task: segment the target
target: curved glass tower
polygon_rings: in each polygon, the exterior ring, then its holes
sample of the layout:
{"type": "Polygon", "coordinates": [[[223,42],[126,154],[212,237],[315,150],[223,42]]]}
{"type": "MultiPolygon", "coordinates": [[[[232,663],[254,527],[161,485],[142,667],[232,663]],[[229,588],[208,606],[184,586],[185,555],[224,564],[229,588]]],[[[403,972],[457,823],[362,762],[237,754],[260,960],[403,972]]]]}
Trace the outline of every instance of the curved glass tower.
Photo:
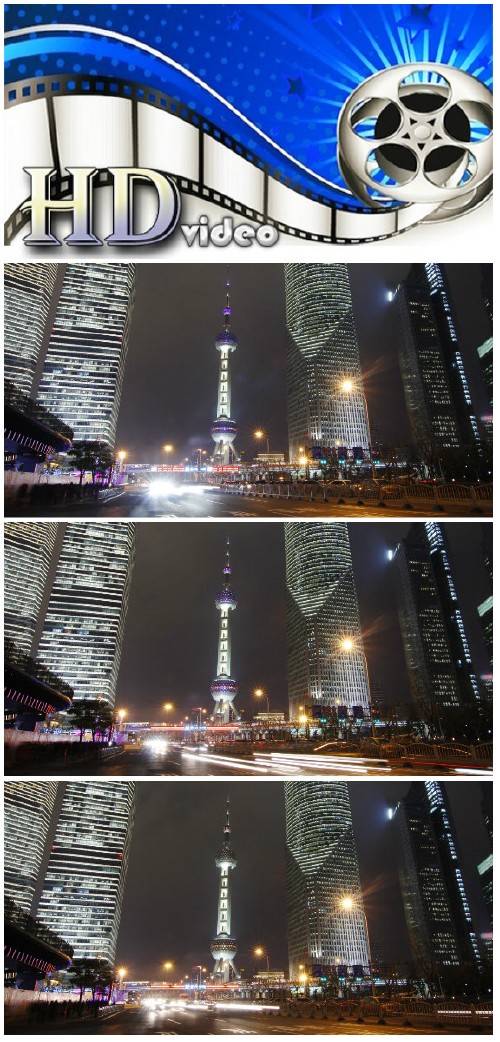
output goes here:
{"type": "Polygon", "coordinates": [[[370,710],[370,695],[368,673],[363,647],[357,596],[354,579],[348,529],[345,523],[316,522],[312,523],[292,522],[285,525],[285,543],[287,599],[288,672],[290,719],[296,719],[305,700],[313,704],[336,709],[340,716],[368,717],[370,710]]]}
{"type": "Polygon", "coordinates": [[[4,893],[25,911],[30,913],[39,875],[41,869],[57,792],[57,781],[33,781],[9,781],[5,782],[4,805],[5,822],[4,875],[4,893]]]}
{"type": "Polygon", "coordinates": [[[297,460],[300,449],[312,449],[316,446],[328,449],[343,448],[352,453],[353,448],[368,450],[370,443],[368,416],[364,393],[348,268],[346,264],[285,264],[286,319],[289,335],[287,375],[289,442],[290,462],[297,460]]]}
{"type": "Polygon", "coordinates": [[[66,783],[37,914],[39,920],[72,945],[75,959],[101,959],[114,965],[134,816],[135,783],[128,781],[97,781],[87,780],[66,783]]]}
{"type": "Polygon", "coordinates": [[[49,263],[39,263],[33,264],[15,263],[5,265],[4,280],[5,307],[4,338],[4,374],[19,390],[28,395],[32,394],[36,371],[42,347],[56,281],[58,265],[49,263]]]}
{"type": "Polygon", "coordinates": [[[26,653],[31,654],[37,625],[55,547],[57,534],[57,524],[52,522],[9,522],[5,524],[4,541],[4,628],[5,636],[13,640],[17,647],[26,653]]]}
{"type": "Polygon", "coordinates": [[[114,704],[126,620],[135,546],[135,525],[130,522],[80,522],[67,523],[38,650],[40,660],[74,688],[74,700],[102,698],[110,704],[114,704]]]}
{"type": "Polygon", "coordinates": [[[354,838],[348,786],[346,782],[284,782],[287,861],[288,932],[290,979],[298,980],[300,966],[337,967],[339,974],[368,972],[370,964],[370,950],[360,882],[358,859],[354,838]]]}
{"type": "Polygon", "coordinates": [[[114,449],[126,359],[135,287],[135,265],[119,263],[76,263],[67,265],[51,334],[38,394],[40,403],[67,423],[74,432],[74,441],[99,441],[114,449]]]}

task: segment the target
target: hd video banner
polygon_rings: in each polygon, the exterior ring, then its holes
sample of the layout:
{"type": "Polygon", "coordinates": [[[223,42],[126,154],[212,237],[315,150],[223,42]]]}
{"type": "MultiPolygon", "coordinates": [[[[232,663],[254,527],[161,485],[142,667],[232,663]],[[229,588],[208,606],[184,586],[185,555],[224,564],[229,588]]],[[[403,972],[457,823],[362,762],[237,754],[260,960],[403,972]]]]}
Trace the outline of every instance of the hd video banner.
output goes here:
{"type": "Polygon", "coordinates": [[[422,223],[460,218],[487,200],[492,190],[492,4],[293,4],[292,5],[36,4],[8,6],[6,17],[5,59],[6,185],[5,242],[17,246],[136,246],[168,243],[174,230],[185,246],[228,245],[269,247],[286,237],[322,244],[364,242],[388,238],[422,223]]]}

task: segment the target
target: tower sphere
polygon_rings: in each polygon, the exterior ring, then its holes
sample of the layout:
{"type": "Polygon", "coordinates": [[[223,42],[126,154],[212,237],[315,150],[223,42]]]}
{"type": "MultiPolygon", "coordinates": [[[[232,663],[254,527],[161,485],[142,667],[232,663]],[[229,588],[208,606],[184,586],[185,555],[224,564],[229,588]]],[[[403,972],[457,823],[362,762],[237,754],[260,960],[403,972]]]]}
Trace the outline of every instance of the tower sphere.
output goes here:
{"type": "Polygon", "coordinates": [[[215,346],[217,350],[223,350],[234,351],[238,347],[239,341],[235,334],[228,330],[224,330],[215,338],[215,346]]]}

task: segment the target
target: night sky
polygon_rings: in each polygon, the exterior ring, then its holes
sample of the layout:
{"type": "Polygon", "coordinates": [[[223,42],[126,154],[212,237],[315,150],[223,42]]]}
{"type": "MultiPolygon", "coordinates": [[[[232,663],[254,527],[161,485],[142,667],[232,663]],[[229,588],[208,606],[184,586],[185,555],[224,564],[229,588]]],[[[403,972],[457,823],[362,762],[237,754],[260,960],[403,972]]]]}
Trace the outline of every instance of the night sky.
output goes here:
{"type": "MultiPolygon", "coordinates": [[[[259,708],[250,692],[259,685],[269,692],[271,709],[288,711],[287,676],[285,566],[282,522],[269,521],[265,524],[254,522],[137,522],[136,527],[136,556],[116,699],[116,707],[126,707],[129,721],[165,719],[160,706],[170,700],[182,716],[196,706],[212,707],[210,684],[216,672],[218,617],[214,601],[220,587],[226,536],[230,535],[233,572],[232,585],[239,604],[232,620],[233,673],[240,685],[237,704],[248,720],[259,708]]],[[[408,530],[411,522],[365,522],[348,524],[360,606],[362,629],[372,685],[389,703],[408,701],[409,693],[390,567],[386,554],[408,530]]],[[[490,522],[444,522],[452,556],[452,565],[477,672],[491,672],[476,608],[491,591],[483,563],[483,536],[491,541],[490,522]]]]}
{"type": "MultiPolygon", "coordinates": [[[[218,356],[212,342],[222,327],[225,279],[229,273],[232,287],[233,328],[241,344],[231,359],[233,384],[233,413],[239,425],[238,449],[251,459],[257,447],[251,433],[260,426],[270,433],[270,450],[287,451],[285,374],[286,342],[283,266],[275,264],[186,264],[170,265],[141,263],[136,266],[136,295],[118,428],[117,447],[128,451],[128,462],[161,462],[163,443],[173,443],[180,461],[194,448],[214,448],[209,434],[216,403],[218,356]]],[[[388,303],[385,295],[408,272],[409,264],[349,264],[363,372],[373,438],[402,446],[410,438],[397,357],[399,330],[396,306],[388,303]]],[[[477,413],[490,412],[475,349],[490,334],[479,295],[480,275],[478,264],[445,265],[456,306],[456,314],[464,360],[477,413]]]]}
{"type": "MultiPolygon", "coordinates": [[[[214,859],[221,842],[226,797],[230,796],[234,847],[238,863],[233,875],[233,922],[238,944],[237,967],[251,974],[256,964],[250,952],[258,943],[268,948],[271,968],[287,969],[284,809],[281,782],[157,782],[137,784],[137,810],[116,960],[127,967],[130,979],[163,979],[162,963],[169,958],[175,962],[177,975],[189,973],[197,962],[212,968],[209,945],[216,927],[217,875],[214,859]]],[[[386,817],[386,808],[395,804],[408,790],[407,782],[357,782],[350,785],[355,833],[359,853],[362,885],[371,941],[385,959],[408,960],[409,953],[396,869],[394,833],[386,817]]],[[[480,817],[480,784],[457,782],[447,785],[463,857],[464,876],[477,930],[486,931],[488,925],[476,876],[476,864],[489,853],[488,839],[480,817]]]]}

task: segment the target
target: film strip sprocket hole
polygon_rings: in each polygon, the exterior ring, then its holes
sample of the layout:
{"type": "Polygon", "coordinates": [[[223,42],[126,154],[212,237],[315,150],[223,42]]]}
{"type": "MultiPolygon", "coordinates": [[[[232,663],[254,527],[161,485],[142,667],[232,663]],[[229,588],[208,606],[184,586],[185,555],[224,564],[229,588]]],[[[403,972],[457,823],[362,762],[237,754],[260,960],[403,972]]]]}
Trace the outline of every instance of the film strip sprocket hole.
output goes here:
{"type": "Polygon", "coordinates": [[[270,224],[284,234],[314,242],[346,244],[382,240],[404,231],[426,215],[411,205],[380,212],[340,205],[319,192],[312,192],[268,165],[223,130],[180,101],[151,88],[115,78],[53,75],[9,84],[5,90],[6,122],[10,146],[5,155],[7,208],[10,215],[5,224],[5,243],[9,246],[29,220],[29,213],[20,211],[19,185],[23,183],[25,166],[51,166],[58,172],[53,179],[53,199],[64,199],[72,194],[71,180],[64,172],[66,168],[91,164],[100,170],[97,186],[109,185],[106,168],[112,166],[150,167],[173,177],[182,193],[204,199],[253,222],[270,224]]]}

